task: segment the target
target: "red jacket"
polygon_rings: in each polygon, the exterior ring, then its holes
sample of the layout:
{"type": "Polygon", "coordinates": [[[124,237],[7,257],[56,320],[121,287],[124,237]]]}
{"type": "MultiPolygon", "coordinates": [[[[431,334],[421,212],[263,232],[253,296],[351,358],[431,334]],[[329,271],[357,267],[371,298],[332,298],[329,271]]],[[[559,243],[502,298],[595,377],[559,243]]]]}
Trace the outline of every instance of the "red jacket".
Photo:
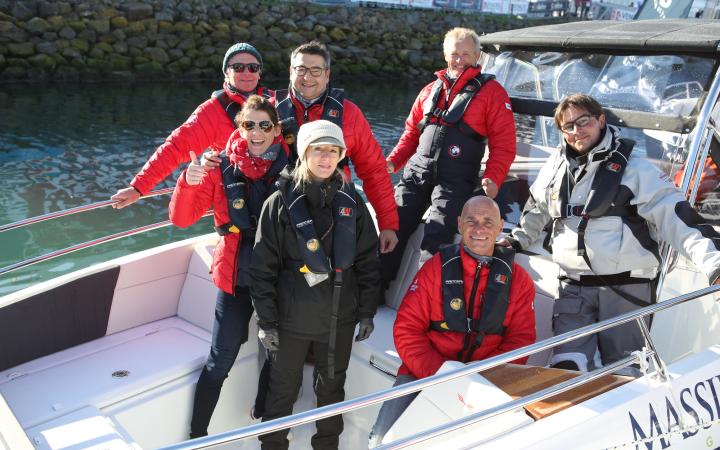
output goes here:
{"type": "MultiPolygon", "coordinates": [[[[470,102],[462,120],[479,134],[487,137],[489,153],[483,177],[492,179],[498,187],[503,183],[516,154],[516,135],[514,119],[508,94],[497,81],[493,80],[486,83],[470,102]]],[[[408,160],[416,151],[421,133],[416,126],[424,117],[423,110],[424,102],[429,101],[429,96],[434,83],[430,83],[422,89],[415,101],[405,124],[405,130],[388,158],[397,171],[404,166],[408,160]]],[[[446,70],[436,72],[436,76],[445,84],[440,95],[437,106],[443,108],[454,99],[456,95],[467,82],[481,72],[480,66],[467,68],[453,85],[445,76],[446,70]],[[450,90],[450,97],[446,99],[447,91],[450,90]]]]}
{"type": "MultiPolygon", "coordinates": [[[[146,194],[182,164],[190,161],[189,151],[193,151],[199,155],[208,147],[221,152],[225,147],[231,134],[236,128],[218,100],[214,98],[210,98],[199,106],[182,125],[174,130],[159,147],[134,178],[130,184],[142,194],[146,194]]],[[[226,83],[223,87],[226,94],[235,102],[241,105],[245,102],[243,97],[230,91],[226,83]]],[[[264,88],[258,88],[260,94],[264,88]]]]}
{"type": "MultiPolygon", "coordinates": [[[[445,361],[455,360],[459,351],[463,349],[465,333],[448,331],[444,332],[429,330],[431,321],[443,321],[441,263],[440,254],[437,253],[423,265],[407,292],[398,311],[394,327],[394,340],[396,348],[403,363],[397,374],[411,374],[418,379],[435,374],[445,361]]],[[[475,361],[491,357],[534,343],[536,338],[535,317],[533,305],[535,294],[534,284],[526,271],[514,263],[507,313],[503,325],[507,328],[504,335],[486,335],[480,346],[474,352],[471,359],[475,361]]],[[[477,261],[461,249],[465,297],[470,297],[477,261]]],[[[485,292],[489,270],[486,266],[481,271],[473,318],[480,318],[480,312],[482,307],[481,294],[485,292]]],[[[528,358],[522,358],[516,363],[525,363],[528,358]]]]}
{"type": "MultiPolygon", "coordinates": [[[[187,227],[192,225],[200,219],[209,209],[213,208],[215,226],[222,226],[230,221],[227,204],[227,200],[223,186],[220,168],[216,168],[204,174],[201,183],[197,185],[190,185],[186,183],[184,170],[179,177],[169,205],[169,214],[171,222],[175,225],[181,227],[187,227]]],[[[237,270],[236,266],[237,254],[241,241],[242,235],[238,233],[230,233],[220,237],[214,251],[213,260],[211,270],[213,281],[218,288],[228,293],[234,293],[237,270]]],[[[228,149],[235,148],[231,143],[242,140],[237,129],[230,137],[228,141],[228,149]]],[[[281,142],[287,156],[289,149],[280,134],[273,143],[281,142]]],[[[229,159],[233,161],[232,154],[229,159]]]]}
{"type": "MultiPolygon", "coordinates": [[[[392,184],[386,168],[386,163],[381,149],[373,135],[368,122],[360,109],[351,101],[344,99],[342,127],[346,148],[346,156],[352,163],[358,176],[362,180],[364,191],[375,212],[380,230],[399,230],[399,222],[392,184]]],[[[319,104],[311,105],[305,118],[306,112],[304,106],[290,93],[298,125],[320,119],[323,111],[323,105],[319,104]]],[[[350,176],[349,167],[346,166],[346,176],[350,176]]]]}

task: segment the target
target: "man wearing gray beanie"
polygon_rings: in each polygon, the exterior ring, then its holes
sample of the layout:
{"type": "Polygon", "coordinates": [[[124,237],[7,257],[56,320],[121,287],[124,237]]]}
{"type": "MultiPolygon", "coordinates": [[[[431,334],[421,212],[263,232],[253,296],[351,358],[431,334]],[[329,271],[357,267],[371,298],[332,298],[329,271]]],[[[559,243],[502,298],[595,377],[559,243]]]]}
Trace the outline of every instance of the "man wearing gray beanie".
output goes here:
{"type": "Polygon", "coordinates": [[[224,79],[223,88],[212,93],[211,98],[199,105],[186,122],[172,132],[137,174],[127,187],[121,189],[110,199],[115,201],[114,208],[119,209],[130,205],[149,192],[180,165],[189,161],[189,152],[202,153],[207,147],[219,152],[224,149],[229,137],[236,128],[234,119],[245,101],[253,93],[268,98],[274,97],[273,91],[257,86],[263,69],[262,58],[258,50],[249,43],[240,42],[229,47],[223,59],[222,68],[224,79]]]}

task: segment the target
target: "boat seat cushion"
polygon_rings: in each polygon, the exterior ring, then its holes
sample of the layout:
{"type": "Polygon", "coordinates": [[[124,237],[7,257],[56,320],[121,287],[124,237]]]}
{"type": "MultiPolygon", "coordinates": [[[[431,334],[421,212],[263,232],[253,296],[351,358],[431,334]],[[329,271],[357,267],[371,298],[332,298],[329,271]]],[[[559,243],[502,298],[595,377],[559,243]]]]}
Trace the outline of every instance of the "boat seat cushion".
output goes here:
{"type": "Polygon", "coordinates": [[[191,323],[212,333],[216,297],[218,290],[212,280],[210,273],[215,242],[202,241],[196,245],[188,265],[187,274],[179,298],[177,315],[191,323]]]}

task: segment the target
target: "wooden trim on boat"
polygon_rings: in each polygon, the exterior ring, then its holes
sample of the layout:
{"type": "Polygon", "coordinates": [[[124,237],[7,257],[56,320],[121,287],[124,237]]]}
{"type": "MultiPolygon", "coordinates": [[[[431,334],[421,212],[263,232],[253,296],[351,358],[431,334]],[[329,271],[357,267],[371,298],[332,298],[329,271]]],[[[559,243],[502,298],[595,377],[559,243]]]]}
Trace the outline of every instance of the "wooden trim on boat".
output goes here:
{"type": "MultiPolygon", "coordinates": [[[[559,369],[511,364],[504,364],[484,371],[480,374],[482,375],[516,400],[567,380],[580,376],[581,372],[559,369]]],[[[633,380],[632,377],[608,375],[577,387],[565,392],[525,406],[527,413],[536,420],[544,418],[597,396],[633,380]]]]}

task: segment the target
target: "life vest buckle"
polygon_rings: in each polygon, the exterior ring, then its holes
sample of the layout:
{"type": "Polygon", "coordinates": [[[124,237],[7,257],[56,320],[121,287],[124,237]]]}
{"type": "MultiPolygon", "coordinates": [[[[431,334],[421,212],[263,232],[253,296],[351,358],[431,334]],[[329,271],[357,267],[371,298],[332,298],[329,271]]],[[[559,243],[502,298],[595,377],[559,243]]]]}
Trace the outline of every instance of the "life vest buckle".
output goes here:
{"type": "Polygon", "coordinates": [[[567,204],[565,214],[566,212],[566,217],[581,217],[582,215],[582,211],[584,207],[584,205],[577,205],[567,204]]]}

